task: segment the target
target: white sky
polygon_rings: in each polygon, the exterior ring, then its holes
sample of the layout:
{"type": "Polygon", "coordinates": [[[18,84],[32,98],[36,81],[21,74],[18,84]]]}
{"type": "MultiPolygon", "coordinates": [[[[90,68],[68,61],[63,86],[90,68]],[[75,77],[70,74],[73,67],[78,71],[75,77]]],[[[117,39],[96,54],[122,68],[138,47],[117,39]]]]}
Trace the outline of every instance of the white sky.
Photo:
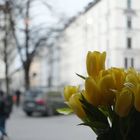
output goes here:
{"type": "Polygon", "coordinates": [[[46,2],[53,7],[54,14],[53,12],[53,14],[48,10],[47,10],[46,6],[39,4],[41,3],[36,3],[37,7],[36,5],[34,9],[33,7],[33,11],[34,15],[33,17],[39,17],[35,19],[38,19],[34,21],[33,22],[33,23],[37,23],[37,24],[41,23],[45,23],[43,22],[50,24],[48,23],[52,23],[54,22],[55,24],[57,18],[60,19],[57,17],[61,15],[62,18],[67,18],[75,15],[79,12],[83,10],[86,5],[90,2],[94,0],[40,0],[46,2]]]}
{"type": "Polygon", "coordinates": [[[82,10],[83,8],[84,7],[91,1],[93,0],[50,0],[55,3],[57,4],[55,5],[53,5],[61,11],[65,13],[66,15],[71,16],[72,16],[77,13],[77,12],[82,10]]]}

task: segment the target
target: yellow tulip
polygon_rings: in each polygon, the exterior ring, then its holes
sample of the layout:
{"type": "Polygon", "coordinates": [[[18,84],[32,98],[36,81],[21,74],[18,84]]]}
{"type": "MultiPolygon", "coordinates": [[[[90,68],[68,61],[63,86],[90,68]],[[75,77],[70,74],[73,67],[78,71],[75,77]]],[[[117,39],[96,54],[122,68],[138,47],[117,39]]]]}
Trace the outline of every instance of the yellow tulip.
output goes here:
{"type": "Polygon", "coordinates": [[[134,92],[132,93],[136,93],[137,91],[137,86],[139,82],[140,84],[139,76],[137,72],[133,69],[129,69],[126,77],[125,84],[127,86],[134,92]]]}
{"type": "Polygon", "coordinates": [[[93,105],[96,106],[100,105],[101,95],[99,91],[99,89],[97,85],[97,84],[93,78],[90,77],[86,79],[85,84],[85,94],[84,95],[87,101],[93,105]]]}
{"type": "Polygon", "coordinates": [[[134,94],[134,105],[136,109],[136,110],[140,112],[140,84],[138,84],[136,90],[136,92],[134,94]]]}
{"type": "Polygon", "coordinates": [[[98,76],[99,72],[104,69],[105,69],[105,62],[106,56],[106,52],[101,53],[96,51],[92,52],[88,52],[86,60],[87,69],[88,75],[94,78],[98,76]]]}
{"type": "Polygon", "coordinates": [[[65,86],[64,91],[64,97],[67,102],[68,102],[71,96],[76,93],[79,92],[79,87],[77,86],[65,86]]]}
{"type": "Polygon", "coordinates": [[[82,107],[82,105],[80,101],[80,100],[82,97],[81,93],[75,93],[77,94],[73,94],[70,98],[69,101],[69,105],[77,115],[79,118],[83,119],[87,116],[86,115],[82,107]]]}
{"type": "Polygon", "coordinates": [[[116,94],[116,99],[115,108],[115,112],[121,117],[126,117],[131,109],[133,104],[132,105],[133,101],[133,97],[132,93],[129,89],[125,88],[120,92],[121,93],[116,94]]]}
{"type": "Polygon", "coordinates": [[[99,73],[98,80],[107,75],[111,73],[110,72],[109,70],[101,70],[99,73]]]}
{"type": "Polygon", "coordinates": [[[132,73],[131,73],[127,75],[126,78],[126,84],[127,82],[133,84],[131,85],[136,86],[139,81],[138,76],[132,73]]]}
{"type": "Polygon", "coordinates": [[[114,81],[115,87],[116,90],[120,91],[124,86],[124,84],[126,76],[126,71],[125,73],[124,69],[118,68],[112,68],[109,70],[111,75],[112,75],[114,81]]]}
{"type": "Polygon", "coordinates": [[[140,82],[140,73],[138,71],[137,76],[138,74],[138,79],[140,82]]]}
{"type": "Polygon", "coordinates": [[[129,68],[127,71],[128,74],[132,73],[131,74],[137,75],[137,71],[133,68],[129,68]]]}
{"type": "Polygon", "coordinates": [[[115,93],[113,91],[115,87],[114,81],[112,76],[109,74],[107,75],[106,75],[100,79],[99,84],[100,91],[102,96],[101,104],[104,105],[109,105],[114,103],[114,101],[115,93]]]}

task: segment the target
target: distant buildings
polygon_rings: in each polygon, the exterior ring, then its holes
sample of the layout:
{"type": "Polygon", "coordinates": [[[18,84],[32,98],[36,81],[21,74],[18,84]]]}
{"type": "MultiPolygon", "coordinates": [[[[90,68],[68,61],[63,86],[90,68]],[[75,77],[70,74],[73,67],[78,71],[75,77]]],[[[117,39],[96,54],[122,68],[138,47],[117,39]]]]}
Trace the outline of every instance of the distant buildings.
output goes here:
{"type": "Polygon", "coordinates": [[[42,50],[35,56],[31,65],[30,72],[30,83],[31,87],[46,87],[48,84],[48,71],[47,73],[48,69],[47,60],[47,54],[46,49],[45,47],[40,49],[42,50]]]}
{"type": "Polygon", "coordinates": [[[59,66],[60,74],[60,78],[59,83],[62,85],[69,84],[73,84],[77,83],[82,84],[82,81],[74,74],[77,73],[81,74],[86,76],[86,71],[85,58],[88,51],[96,51],[94,50],[103,51],[107,51],[107,59],[106,63],[107,67],[115,66],[128,68],[129,67],[134,67],[140,71],[140,11],[140,1],[136,0],[99,0],[89,4],[87,8],[78,16],[73,19],[68,25],[64,32],[62,37],[59,41],[60,53],[60,68],[59,66]]]}
{"type": "Polygon", "coordinates": [[[59,77],[60,73],[59,64],[60,60],[58,59],[60,58],[59,53],[59,47],[52,45],[53,46],[41,48],[41,50],[35,57],[31,65],[30,72],[30,81],[31,87],[47,87],[48,89],[55,88],[55,89],[59,87],[60,86],[59,82],[60,78],[59,77]]]}

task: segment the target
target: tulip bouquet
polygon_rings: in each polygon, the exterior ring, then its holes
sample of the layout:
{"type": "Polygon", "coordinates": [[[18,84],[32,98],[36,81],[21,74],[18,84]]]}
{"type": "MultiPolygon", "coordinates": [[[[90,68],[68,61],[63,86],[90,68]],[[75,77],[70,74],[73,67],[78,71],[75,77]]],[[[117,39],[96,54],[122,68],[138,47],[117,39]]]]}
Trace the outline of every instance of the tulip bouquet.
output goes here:
{"type": "Polygon", "coordinates": [[[122,68],[117,68],[115,67],[106,69],[105,66],[106,52],[101,53],[96,51],[92,52],[88,52],[86,60],[87,74],[88,76],[85,77],[78,74],[76,74],[82,78],[85,86],[83,90],[78,86],[66,86],[64,89],[64,96],[69,109],[62,109],[58,111],[65,114],[73,111],[82,121],[81,125],[85,125],[90,127],[94,131],[97,136],[97,140],[140,140],[140,73],[134,69],[130,68],[126,70],[122,68]]]}

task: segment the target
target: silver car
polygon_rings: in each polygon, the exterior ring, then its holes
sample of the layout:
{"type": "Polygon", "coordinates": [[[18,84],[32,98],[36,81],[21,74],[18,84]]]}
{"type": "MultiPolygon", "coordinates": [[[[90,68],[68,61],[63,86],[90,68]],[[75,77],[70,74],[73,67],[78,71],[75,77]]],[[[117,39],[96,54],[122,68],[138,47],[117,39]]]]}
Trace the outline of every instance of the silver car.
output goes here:
{"type": "Polygon", "coordinates": [[[64,103],[63,97],[62,96],[60,92],[56,91],[46,92],[42,90],[30,90],[26,92],[24,96],[23,103],[23,109],[26,114],[26,115],[31,116],[34,114],[32,113],[38,112],[42,115],[53,115],[57,113],[56,110],[56,109],[61,108],[67,106],[64,103]]]}

